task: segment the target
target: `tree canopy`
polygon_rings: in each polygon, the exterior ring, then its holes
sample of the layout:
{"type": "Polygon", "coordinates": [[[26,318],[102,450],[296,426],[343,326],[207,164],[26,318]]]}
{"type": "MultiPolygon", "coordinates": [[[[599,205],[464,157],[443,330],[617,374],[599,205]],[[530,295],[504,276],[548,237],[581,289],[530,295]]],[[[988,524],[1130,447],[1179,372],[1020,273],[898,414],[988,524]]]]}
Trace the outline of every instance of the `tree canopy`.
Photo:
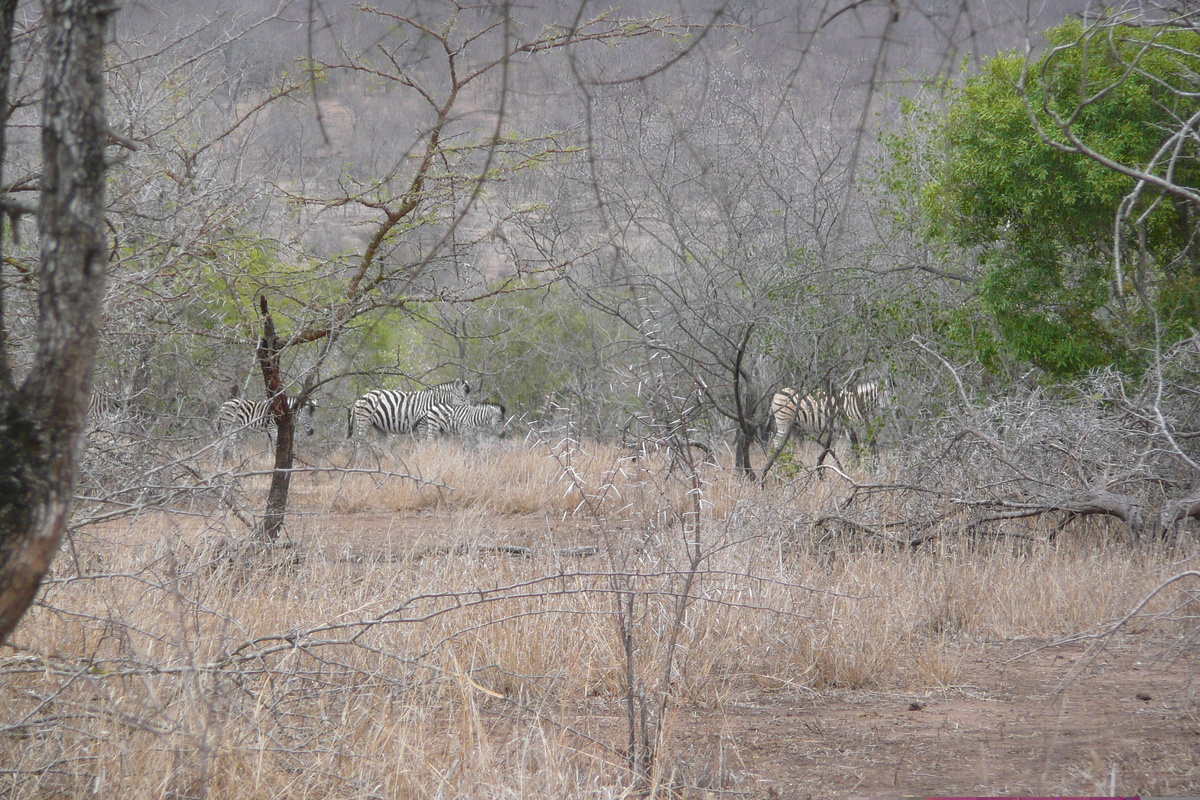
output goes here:
{"type": "Polygon", "coordinates": [[[1197,185],[1199,167],[1192,132],[1200,101],[1196,93],[1200,64],[1200,33],[1169,26],[1088,25],[1070,19],[1045,33],[1049,47],[1036,59],[1011,51],[993,57],[953,95],[941,121],[940,140],[945,152],[944,168],[925,188],[922,200],[932,234],[977,254],[982,272],[975,289],[1001,340],[1015,356],[1061,378],[1111,364],[1136,373],[1155,340],[1179,340],[1200,320],[1200,272],[1196,249],[1197,204],[1188,192],[1174,189],[1197,185]]]}

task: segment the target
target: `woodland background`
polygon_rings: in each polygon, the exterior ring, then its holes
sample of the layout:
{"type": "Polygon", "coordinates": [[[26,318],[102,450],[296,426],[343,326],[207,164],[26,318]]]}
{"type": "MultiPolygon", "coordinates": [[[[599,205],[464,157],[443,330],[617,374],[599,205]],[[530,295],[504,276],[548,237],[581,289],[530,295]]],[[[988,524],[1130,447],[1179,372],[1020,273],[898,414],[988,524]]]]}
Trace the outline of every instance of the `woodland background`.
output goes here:
{"type": "MultiPolygon", "coordinates": [[[[1198,179],[1200,31],[1188,4],[870,3],[797,7],[792,3],[340,3],[129,3],[111,16],[104,73],[107,115],[106,285],[92,386],[101,402],[84,425],[73,513],[59,557],[4,661],[3,774],[12,796],[694,796],[826,793],[885,786],[888,766],[865,783],[791,772],[797,759],[754,757],[745,732],[701,745],[683,710],[719,729],[752,691],[784,706],[846,689],[955,694],[967,654],[984,643],[1107,637],[1123,625],[1179,658],[1193,652],[1195,520],[1200,514],[1198,179]],[[418,388],[460,377],[510,412],[504,441],[420,448],[409,436],[354,449],[346,439],[347,410],[369,388],[418,388]],[[874,447],[846,448],[820,468],[810,447],[771,448],[770,397],[781,388],[835,391],[861,379],[892,382],[896,397],[865,426],[874,447]],[[245,436],[230,458],[214,431],[217,408],[232,396],[265,399],[264,374],[294,399],[316,401],[315,436],[292,435],[293,414],[279,405],[277,437],[245,436]]],[[[4,357],[14,379],[36,372],[45,236],[37,228],[46,25],[39,5],[17,4],[5,146],[4,357]]],[[[907,773],[902,787],[1186,793],[1198,777],[1145,760],[1177,761],[1195,704],[1176,686],[1160,751],[1132,733],[1093,757],[1064,751],[1031,774],[1028,752],[1008,757],[1008,778],[986,785],[907,773]]]]}

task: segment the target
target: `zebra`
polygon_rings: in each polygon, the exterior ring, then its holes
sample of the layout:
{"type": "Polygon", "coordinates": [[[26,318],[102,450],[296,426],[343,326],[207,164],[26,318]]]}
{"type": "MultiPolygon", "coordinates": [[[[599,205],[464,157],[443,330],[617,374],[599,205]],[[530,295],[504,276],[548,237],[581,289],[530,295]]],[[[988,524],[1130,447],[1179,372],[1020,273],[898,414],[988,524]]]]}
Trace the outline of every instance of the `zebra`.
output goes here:
{"type": "Polygon", "coordinates": [[[101,389],[94,389],[89,398],[87,410],[87,416],[89,420],[106,417],[116,417],[124,414],[127,403],[126,398],[113,394],[101,389]]]}
{"type": "MultiPolygon", "coordinates": [[[[218,433],[224,440],[247,430],[266,432],[269,441],[273,442],[271,431],[274,422],[270,407],[270,401],[253,401],[242,398],[236,398],[224,402],[218,412],[216,423],[218,433]]],[[[302,422],[306,434],[310,436],[314,434],[311,418],[316,409],[316,402],[310,398],[300,406],[295,399],[289,400],[293,413],[300,411],[307,411],[307,418],[296,417],[302,422]]]]}
{"type": "Polygon", "coordinates": [[[134,401],[140,393],[131,396],[127,396],[108,389],[96,387],[89,396],[86,415],[87,425],[91,428],[97,429],[109,426],[119,426],[136,418],[137,414],[134,405],[134,401]]]}
{"type": "Polygon", "coordinates": [[[432,406],[416,424],[416,429],[424,443],[429,444],[439,433],[444,435],[490,432],[498,438],[503,438],[503,427],[506,411],[502,404],[486,402],[472,405],[450,405],[440,404],[432,406]]]}
{"type": "Polygon", "coordinates": [[[796,390],[787,387],[774,394],[771,404],[772,415],[775,427],[772,449],[776,451],[781,449],[789,433],[794,429],[801,435],[808,433],[825,448],[818,463],[832,450],[833,433],[846,429],[853,446],[859,445],[855,425],[868,425],[877,412],[891,405],[893,389],[892,380],[860,380],[841,391],[830,392],[818,389],[802,398],[796,390]],[[826,441],[821,441],[821,435],[827,435],[826,441]]]}
{"type": "Polygon", "coordinates": [[[471,386],[464,380],[454,380],[427,389],[411,391],[389,390],[372,390],[358,398],[348,413],[348,438],[354,438],[356,442],[364,440],[371,428],[383,433],[401,434],[415,431],[418,423],[426,416],[431,408],[438,405],[455,406],[467,405],[471,386]]]}

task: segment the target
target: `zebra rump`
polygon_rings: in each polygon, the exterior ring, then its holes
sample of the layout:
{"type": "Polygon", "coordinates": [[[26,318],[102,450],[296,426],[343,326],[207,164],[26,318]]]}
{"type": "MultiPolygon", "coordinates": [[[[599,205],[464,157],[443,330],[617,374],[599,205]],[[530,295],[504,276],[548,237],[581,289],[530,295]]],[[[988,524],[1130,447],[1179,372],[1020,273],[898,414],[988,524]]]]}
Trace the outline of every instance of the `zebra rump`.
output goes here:
{"type": "Polygon", "coordinates": [[[499,438],[503,438],[502,428],[506,413],[504,405],[486,402],[473,405],[433,405],[426,414],[417,424],[417,429],[423,442],[428,444],[438,435],[449,435],[488,431],[499,438]]]}
{"type": "MultiPolygon", "coordinates": [[[[217,417],[217,426],[219,434],[223,437],[246,430],[260,431],[269,434],[273,421],[269,401],[253,401],[237,397],[222,404],[217,417]]],[[[293,414],[302,409],[307,412],[307,418],[300,418],[306,434],[310,436],[314,434],[311,418],[316,408],[316,402],[309,398],[301,407],[295,400],[289,400],[293,414]]]]}
{"type": "Polygon", "coordinates": [[[412,432],[433,406],[459,406],[467,404],[471,386],[464,380],[456,380],[437,385],[428,389],[412,391],[390,390],[372,390],[358,398],[348,413],[348,438],[355,436],[356,430],[359,437],[364,437],[373,428],[383,433],[399,434],[412,432]]]}

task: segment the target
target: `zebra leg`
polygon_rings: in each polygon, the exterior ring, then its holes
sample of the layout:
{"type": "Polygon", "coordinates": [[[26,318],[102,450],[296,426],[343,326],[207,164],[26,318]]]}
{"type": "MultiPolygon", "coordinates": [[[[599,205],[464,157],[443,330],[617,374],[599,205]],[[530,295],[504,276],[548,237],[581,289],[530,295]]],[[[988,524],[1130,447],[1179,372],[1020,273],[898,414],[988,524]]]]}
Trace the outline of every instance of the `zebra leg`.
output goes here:
{"type": "Polygon", "coordinates": [[[375,431],[369,410],[360,407],[357,403],[347,411],[348,420],[347,425],[347,436],[350,441],[350,457],[353,461],[359,457],[364,449],[376,455],[378,468],[382,469],[382,462],[371,441],[375,431]]]}
{"type": "Polygon", "coordinates": [[[382,471],[382,448],[377,448],[374,441],[377,437],[374,433],[373,425],[368,424],[364,425],[361,419],[357,419],[354,433],[350,438],[350,444],[349,464],[352,466],[360,463],[365,453],[372,455],[376,463],[376,469],[382,471]]]}
{"type": "Polygon", "coordinates": [[[878,442],[878,435],[879,427],[873,422],[867,426],[866,432],[867,438],[867,445],[872,457],[877,457],[879,453],[878,442]]]}
{"type": "Polygon", "coordinates": [[[224,464],[236,455],[235,445],[242,432],[234,420],[218,420],[216,427],[217,439],[218,444],[217,449],[220,466],[224,469],[224,464]]]}
{"type": "Polygon", "coordinates": [[[789,419],[787,424],[781,427],[775,419],[775,433],[771,440],[768,456],[768,465],[773,464],[780,456],[789,439],[796,438],[796,449],[803,440],[803,435],[799,433],[800,428],[796,424],[796,415],[794,412],[789,419]],[[797,434],[794,438],[793,433],[797,434]]]}

